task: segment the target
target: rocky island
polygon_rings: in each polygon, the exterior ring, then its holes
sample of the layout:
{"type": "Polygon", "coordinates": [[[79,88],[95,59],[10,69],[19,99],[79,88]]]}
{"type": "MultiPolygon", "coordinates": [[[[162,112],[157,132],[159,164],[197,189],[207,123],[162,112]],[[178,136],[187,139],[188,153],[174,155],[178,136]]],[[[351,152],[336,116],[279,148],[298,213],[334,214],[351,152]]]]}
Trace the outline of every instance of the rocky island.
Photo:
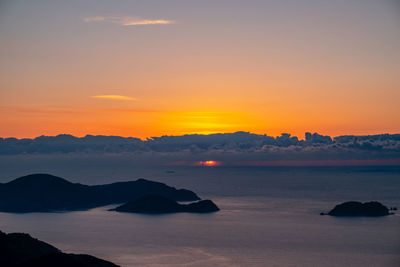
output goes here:
{"type": "MultiPolygon", "coordinates": [[[[336,216],[364,216],[373,217],[384,216],[392,214],[387,207],[376,201],[368,202],[363,203],[355,201],[349,201],[335,206],[327,215],[336,216]]],[[[322,216],[327,214],[321,213],[322,216]]]]}
{"type": "Polygon", "coordinates": [[[0,183],[0,212],[45,212],[60,211],[83,210],[106,205],[120,203],[125,203],[146,195],[158,195],[176,201],[195,201],[200,199],[194,192],[184,189],[177,189],[162,183],[140,179],[135,181],[119,182],[102,185],[86,185],[78,183],[72,183],[62,178],[47,174],[34,174],[21,177],[7,183],[0,183]]]}
{"type": "Polygon", "coordinates": [[[0,252],[1,266],[8,267],[51,267],[55,266],[60,267],[68,267],[72,266],[77,267],[119,267],[112,263],[95,257],[90,255],[82,254],[70,254],[64,253],[57,248],[49,244],[34,238],[28,234],[22,233],[13,233],[7,234],[0,231],[0,252]]]}
{"type": "Polygon", "coordinates": [[[149,196],[144,196],[117,207],[117,208],[111,210],[122,212],[143,213],[152,214],[175,213],[179,212],[198,213],[207,213],[219,211],[219,208],[210,200],[203,200],[187,204],[180,204],[173,200],[162,196],[156,195],[147,195],[149,196]]]}

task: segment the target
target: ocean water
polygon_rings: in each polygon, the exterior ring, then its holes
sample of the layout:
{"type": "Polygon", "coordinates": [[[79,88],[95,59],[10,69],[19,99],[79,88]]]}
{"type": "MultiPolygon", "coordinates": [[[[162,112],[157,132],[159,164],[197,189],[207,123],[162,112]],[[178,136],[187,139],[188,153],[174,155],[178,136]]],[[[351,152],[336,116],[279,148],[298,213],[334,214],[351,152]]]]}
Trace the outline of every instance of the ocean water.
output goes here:
{"type": "Polygon", "coordinates": [[[210,167],[174,167],[142,168],[122,165],[110,170],[107,165],[95,169],[76,165],[63,166],[55,164],[47,167],[44,163],[26,170],[10,165],[2,165],[1,183],[30,172],[49,172],[66,178],[72,181],[92,184],[135,179],[140,177],[163,182],[176,187],[191,189],[204,199],[210,198],[221,208],[220,212],[209,214],[188,214],[148,215],[119,213],[107,211],[111,206],[84,211],[57,213],[30,213],[24,214],[0,213],[0,229],[5,232],[26,232],[37,238],[50,243],[66,252],[90,254],[113,262],[122,266],[400,266],[400,214],[378,218],[339,218],[318,215],[322,211],[328,211],[338,203],[351,200],[367,201],[376,200],[388,206],[400,206],[400,167],[322,167],[317,168],[261,167],[244,168],[210,167]]]}

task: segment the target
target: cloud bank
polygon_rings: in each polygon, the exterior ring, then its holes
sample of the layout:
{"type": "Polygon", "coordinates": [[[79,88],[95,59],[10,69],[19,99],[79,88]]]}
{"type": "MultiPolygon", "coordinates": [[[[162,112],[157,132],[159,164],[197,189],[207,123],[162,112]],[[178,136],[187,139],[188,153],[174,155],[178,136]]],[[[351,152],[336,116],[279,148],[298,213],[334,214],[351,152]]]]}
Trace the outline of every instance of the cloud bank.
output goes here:
{"type": "Polygon", "coordinates": [[[130,26],[151,25],[161,25],[174,24],[175,22],[171,20],[161,19],[144,19],[139,17],[123,16],[94,16],[90,17],[87,17],[83,19],[86,22],[91,23],[102,22],[116,24],[122,26],[130,26]]]}
{"type": "Polygon", "coordinates": [[[165,162],[175,159],[171,164],[181,165],[190,164],[186,161],[207,160],[214,160],[221,161],[224,165],[228,165],[232,162],[239,162],[243,165],[265,165],[271,161],[291,161],[295,160],[299,162],[313,161],[326,162],[334,161],[338,162],[343,160],[352,161],[356,164],[360,160],[372,163],[377,160],[386,161],[392,164],[400,163],[400,134],[366,135],[362,136],[348,135],[333,137],[321,135],[317,133],[305,133],[305,139],[301,141],[298,137],[286,134],[276,137],[265,135],[259,135],[246,132],[236,132],[223,134],[171,136],[153,137],[146,140],[131,137],[105,136],[96,136],[90,135],[80,138],[71,135],[43,136],[32,139],[0,138],[0,155],[64,154],[73,153],[102,155],[107,154],[114,154],[157,155],[165,158],[165,162]]]}

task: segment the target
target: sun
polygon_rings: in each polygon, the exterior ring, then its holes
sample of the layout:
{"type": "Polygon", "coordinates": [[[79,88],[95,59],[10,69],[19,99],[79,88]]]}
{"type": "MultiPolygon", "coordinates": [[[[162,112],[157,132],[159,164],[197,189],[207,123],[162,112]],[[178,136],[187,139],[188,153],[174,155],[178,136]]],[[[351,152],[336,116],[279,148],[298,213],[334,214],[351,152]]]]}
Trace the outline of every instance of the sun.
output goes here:
{"type": "Polygon", "coordinates": [[[215,161],[211,160],[208,160],[203,162],[203,166],[216,166],[219,164],[215,161]]]}

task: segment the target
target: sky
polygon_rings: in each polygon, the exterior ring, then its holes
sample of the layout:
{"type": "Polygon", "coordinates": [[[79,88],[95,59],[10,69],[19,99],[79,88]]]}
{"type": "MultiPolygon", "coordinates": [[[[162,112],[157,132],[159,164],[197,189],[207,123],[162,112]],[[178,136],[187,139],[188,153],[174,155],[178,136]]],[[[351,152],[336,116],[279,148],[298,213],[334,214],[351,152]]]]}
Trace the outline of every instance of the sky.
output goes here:
{"type": "Polygon", "coordinates": [[[244,131],[275,136],[285,132],[302,137],[308,131],[331,135],[400,133],[400,52],[400,2],[395,0],[341,0],[331,1],[301,0],[195,1],[191,0],[173,1],[162,0],[130,1],[38,1],[0,0],[0,137],[32,137],[65,133],[80,136],[88,134],[131,136],[143,138],[152,136],[244,131]]]}

